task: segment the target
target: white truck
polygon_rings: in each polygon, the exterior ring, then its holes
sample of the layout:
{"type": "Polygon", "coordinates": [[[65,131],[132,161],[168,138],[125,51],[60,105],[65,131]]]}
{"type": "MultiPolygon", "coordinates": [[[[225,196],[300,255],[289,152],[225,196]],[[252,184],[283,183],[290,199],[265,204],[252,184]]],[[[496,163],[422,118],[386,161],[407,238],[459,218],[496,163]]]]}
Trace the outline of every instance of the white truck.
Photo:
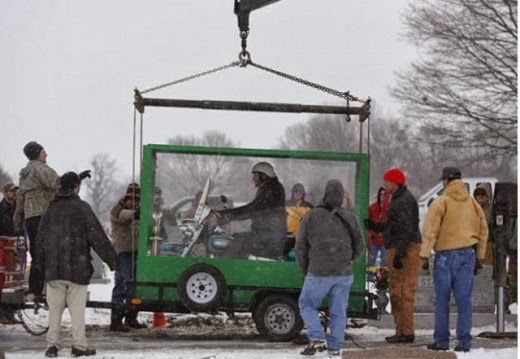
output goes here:
{"type": "MultiPolygon", "coordinates": [[[[429,205],[438,197],[443,194],[444,188],[441,181],[439,182],[425,193],[424,195],[420,197],[418,201],[419,213],[419,217],[420,221],[419,224],[421,231],[424,222],[429,205]]],[[[484,186],[487,190],[490,195],[490,201],[493,198],[495,185],[498,181],[495,177],[471,177],[465,178],[463,177],[462,179],[467,190],[470,195],[473,195],[473,191],[478,187],[484,186]]]]}

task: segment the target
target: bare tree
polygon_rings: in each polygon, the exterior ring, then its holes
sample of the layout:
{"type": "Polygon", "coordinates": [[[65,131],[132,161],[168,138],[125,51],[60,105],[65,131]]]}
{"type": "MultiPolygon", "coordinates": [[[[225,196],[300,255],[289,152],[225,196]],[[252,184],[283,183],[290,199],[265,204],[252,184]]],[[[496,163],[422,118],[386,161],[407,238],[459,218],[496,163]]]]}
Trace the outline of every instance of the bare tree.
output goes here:
{"type": "MultiPolygon", "coordinates": [[[[449,148],[444,148],[418,141],[416,133],[407,120],[399,120],[389,115],[384,115],[375,109],[370,119],[370,167],[370,193],[375,195],[379,187],[383,185],[383,173],[392,167],[401,167],[407,175],[409,189],[418,197],[427,189],[440,180],[438,174],[449,158],[458,164],[458,153],[449,148]]],[[[356,120],[348,123],[340,116],[323,115],[314,117],[306,123],[298,124],[288,128],[280,142],[282,148],[297,150],[309,150],[355,152],[359,151],[359,124],[356,120]]],[[[298,168],[293,170],[298,175],[298,168]]],[[[366,123],[364,133],[366,134],[366,123]]]]}
{"type": "Polygon", "coordinates": [[[280,141],[280,147],[288,149],[311,150],[324,150],[350,152],[358,151],[359,145],[359,126],[357,121],[346,122],[344,116],[332,115],[315,115],[308,122],[294,125],[287,129],[284,136],[280,141]]]}
{"type": "MultiPolygon", "coordinates": [[[[227,189],[233,187],[237,188],[240,186],[233,186],[234,181],[239,181],[242,174],[240,169],[235,168],[234,161],[230,161],[229,157],[216,155],[211,157],[211,161],[208,161],[207,156],[192,154],[176,154],[175,157],[159,155],[157,159],[157,175],[156,184],[160,186],[164,196],[167,200],[176,199],[189,195],[195,195],[195,193],[203,188],[208,177],[211,177],[213,182],[213,194],[223,190],[224,185],[227,189]]],[[[235,147],[234,142],[227,138],[224,133],[217,131],[208,131],[203,133],[201,138],[181,136],[173,137],[167,140],[170,145],[197,146],[206,146],[211,147],[230,148],[235,147]]]]}
{"type": "Polygon", "coordinates": [[[517,0],[509,0],[421,0],[412,2],[404,19],[407,30],[405,37],[420,49],[421,58],[412,64],[409,70],[398,74],[397,86],[393,90],[393,95],[403,103],[403,114],[417,125],[420,132],[416,139],[445,147],[469,149],[467,158],[473,158],[476,152],[481,159],[493,160],[498,156],[516,157],[517,149],[517,0]]]}
{"type": "Polygon", "coordinates": [[[114,178],[117,171],[116,161],[109,158],[108,154],[104,153],[98,153],[93,156],[90,162],[92,169],[92,178],[84,180],[83,182],[87,189],[87,197],[92,208],[102,223],[107,224],[109,221],[109,212],[111,208],[120,196],[122,192],[117,190],[121,187],[114,178]]]}
{"type": "MultiPolygon", "coordinates": [[[[422,177],[423,171],[418,169],[424,162],[424,154],[417,142],[413,140],[412,130],[407,126],[406,122],[400,122],[391,117],[385,117],[376,112],[371,117],[371,178],[370,193],[375,193],[382,184],[382,175],[388,168],[396,166],[402,167],[409,175],[412,189],[420,191],[424,185],[423,178],[430,178],[429,173],[422,177]]],[[[288,127],[279,143],[282,148],[297,150],[309,150],[355,152],[359,151],[360,130],[358,121],[346,122],[343,116],[329,115],[319,115],[312,118],[307,122],[288,127]]],[[[365,135],[367,126],[365,122],[364,127],[365,135]]]]}

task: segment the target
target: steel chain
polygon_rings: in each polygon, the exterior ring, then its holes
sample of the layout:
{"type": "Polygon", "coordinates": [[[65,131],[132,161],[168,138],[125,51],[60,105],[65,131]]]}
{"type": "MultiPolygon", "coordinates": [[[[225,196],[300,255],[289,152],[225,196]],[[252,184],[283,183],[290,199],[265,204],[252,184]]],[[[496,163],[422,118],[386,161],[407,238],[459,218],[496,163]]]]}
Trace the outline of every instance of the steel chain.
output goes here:
{"type": "Polygon", "coordinates": [[[199,73],[167,83],[160,85],[141,91],[140,94],[144,94],[177,84],[195,79],[233,67],[244,67],[250,65],[259,69],[290,80],[310,87],[318,90],[349,101],[353,101],[364,102],[364,101],[352,95],[348,92],[343,92],[318,84],[284,72],[255,63],[251,59],[249,52],[243,50],[239,55],[239,60],[226,65],[221,66],[199,73]]]}
{"type": "Polygon", "coordinates": [[[352,95],[348,92],[343,92],[323,86],[301,78],[280,71],[261,65],[254,63],[249,59],[248,64],[270,73],[274,74],[278,76],[283,77],[296,82],[316,89],[344,99],[348,101],[353,101],[364,102],[364,101],[352,95]]]}
{"type": "Polygon", "coordinates": [[[208,75],[214,73],[233,67],[240,66],[242,63],[242,61],[234,61],[232,63],[214,68],[203,72],[199,73],[183,78],[167,83],[147,89],[143,91],[140,91],[140,94],[144,94],[150,92],[167,87],[191,80],[208,75]]]}
{"type": "MultiPolygon", "coordinates": [[[[24,309],[17,311],[16,315],[22,326],[28,333],[34,336],[40,336],[48,332],[49,328],[48,326],[46,327],[37,323],[32,323],[35,327],[39,328],[39,330],[31,328],[27,323],[27,322],[22,313],[24,313],[24,309]]],[[[36,314],[38,309],[40,308],[35,308],[33,309],[25,309],[28,310],[35,310],[36,314]]]]}

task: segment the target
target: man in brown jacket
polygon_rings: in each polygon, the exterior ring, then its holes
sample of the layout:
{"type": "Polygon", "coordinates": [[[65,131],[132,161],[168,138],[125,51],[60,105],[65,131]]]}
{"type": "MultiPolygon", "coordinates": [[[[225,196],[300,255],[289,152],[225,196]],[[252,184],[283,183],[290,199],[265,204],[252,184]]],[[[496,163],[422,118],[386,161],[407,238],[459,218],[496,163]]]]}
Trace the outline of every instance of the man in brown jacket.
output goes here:
{"type": "Polygon", "coordinates": [[[139,207],[140,189],[137,184],[133,183],[127,187],[126,193],[122,199],[112,208],[110,218],[112,230],[111,234],[112,240],[112,244],[117,254],[117,265],[115,273],[115,281],[112,293],[112,305],[110,331],[128,332],[132,328],[138,329],[147,327],[137,321],[137,312],[126,307],[127,289],[126,282],[132,280],[135,276],[135,264],[138,250],[139,226],[139,207]]]}
{"type": "Polygon", "coordinates": [[[426,264],[431,251],[435,249],[435,256],[433,274],[435,294],[434,342],[426,346],[432,350],[448,350],[450,338],[449,320],[450,298],[452,292],[456,301],[458,316],[457,321],[456,334],[459,345],[455,346],[455,351],[468,352],[472,344],[471,330],[472,326],[472,297],[475,261],[484,261],[488,234],[488,228],[484,212],[476,200],[468,193],[461,179],[461,170],[455,167],[445,167],[442,172],[442,180],[445,189],[443,195],[436,199],[429,207],[423,230],[423,244],[420,252],[420,256],[426,264]]]}

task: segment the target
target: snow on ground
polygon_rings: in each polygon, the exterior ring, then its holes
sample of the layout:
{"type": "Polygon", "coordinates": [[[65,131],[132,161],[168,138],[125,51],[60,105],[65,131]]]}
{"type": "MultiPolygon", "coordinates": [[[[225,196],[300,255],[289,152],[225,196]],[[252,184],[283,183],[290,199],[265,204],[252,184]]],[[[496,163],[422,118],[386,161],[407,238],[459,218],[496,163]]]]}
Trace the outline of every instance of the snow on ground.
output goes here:
{"type": "MultiPolygon", "coordinates": [[[[98,354],[90,358],[117,359],[230,359],[246,358],[251,359],[279,359],[306,358],[299,354],[302,345],[275,343],[263,343],[250,346],[256,349],[244,348],[244,344],[238,342],[235,349],[233,341],[228,345],[221,345],[220,341],[213,349],[207,342],[201,346],[195,341],[172,340],[168,342],[162,339],[156,347],[144,346],[139,349],[114,350],[98,349],[98,354]]],[[[238,332],[246,335],[255,332],[255,328],[247,314],[238,314],[231,320],[224,314],[213,316],[206,314],[194,314],[181,315],[167,314],[167,318],[174,323],[173,327],[168,329],[171,333],[172,338],[180,334],[185,334],[190,326],[194,326],[197,335],[204,336],[205,330],[215,332],[215,328],[225,334],[225,330],[231,326],[238,327],[238,332]],[[191,325],[176,325],[185,322],[191,325]]],[[[468,353],[457,353],[457,358],[464,359],[490,359],[494,358],[507,359],[518,358],[518,348],[487,349],[477,348],[468,353]]],[[[362,343],[382,341],[385,336],[393,334],[393,328],[379,328],[367,325],[361,328],[350,328],[349,335],[362,343]]],[[[108,327],[110,320],[110,311],[106,309],[87,308],[86,319],[87,325],[108,327]]],[[[110,301],[113,272],[109,276],[110,282],[103,284],[93,284],[89,285],[90,300],[97,301],[110,301]]],[[[5,359],[25,359],[43,357],[45,345],[43,336],[41,350],[28,349],[5,353],[5,359]]],[[[496,327],[491,325],[472,329],[472,336],[487,331],[495,332],[496,327]]],[[[140,313],[139,320],[151,325],[153,320],[152,313],[140,313]]],[[[432,337],[432,330],[417,330],[415,334],[432,337]]],[[[72,357],[69,348],[65,348],[59,353],[59,357],[72,357]]],[[[66,310],[63,319],[64,328],[70,327],[70,319],[66,310]]],[[[351,341],[347,341],[344,351],[348,351],[357,349],[351,341]]],[[[507,322],[505,331],[517,331],[516,325],[507,322]]],[[[319,353],[312,358],[323,358],[327,357],[326,353],[319,353]]],[[[21,326],[10,326],[15,330],[25,332],[21,326]]],[[[511,308],[512,312],[516,313],[516,306],[511,308]]],[[[147,336],[148,341],[147,332],[143,332],[143,336],[147,336]]],[[[155,329],[147,329],[149,333],[155,329]]],[[[126,340],[118,338],[119,342],[126,340]]],[[[133,337],[127,340],[134,341],[133,337]]]]}

